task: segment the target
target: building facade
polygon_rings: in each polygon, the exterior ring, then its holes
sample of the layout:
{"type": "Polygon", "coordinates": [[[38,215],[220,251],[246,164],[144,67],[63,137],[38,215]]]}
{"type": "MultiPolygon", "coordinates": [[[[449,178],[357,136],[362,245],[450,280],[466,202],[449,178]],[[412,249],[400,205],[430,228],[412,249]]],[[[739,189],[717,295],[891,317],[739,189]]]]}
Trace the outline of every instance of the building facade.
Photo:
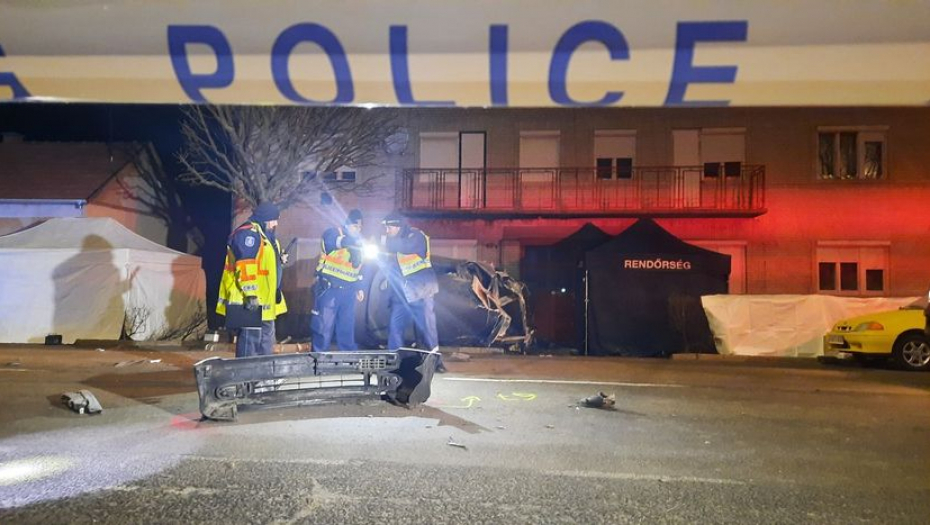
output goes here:
{"type": "Polygon", "coordinates": [[[131,153],[144,145],[129,143],[29,141],[17,134],[7,133],[0,144],[0,235],[12,233],[52,217],[108,217],[116,220],[133,232],[162,245],[166,244],[168,230],[165,221],[152,212],[151,208],[132,194],[145,184],[132,161],[131,153]]]}
{"type": "Polygon", "coordinates": [[[823,293],[856,296],[922,295],[930,284],[930,214],[924,211],[930,199],[930,110],[921,108],[743,108],[701,109],[434,110],[418,110],[404,114],[410,141],[404,154],[392,158],[396,170],[395,205],[409,213],[420,226],[461,254],[492,263],[518,275],[525,246],[555,243],[589,221],[611,234],[621,231],[638,217],[649,216],[678,237],[732,256],[731,294],[823,293]]]}
{"type": "MultiPolygon", "coordinates": [[[[524,274],[528,248],[556,243],[590,222],[611,235],[623,231],[641,217],[649,217],[682,240],[732,256],[729,294],[828,294],[855,297],[897,297],[925,295],[930,284],[930,177],[930,108],[779,108],[593,109],[421,109],[401,111],[402,132],[391,139],[375,164],[330,175],[332,192],[308,196],[305,204],[285,211],[281,227],[284,237],[297,236],[300,260],[317,256],[320,232],[354,206],[364,209],[368,220],[364,232],[371,239],[381,234],[377,221],[392,209],[402,209],[431,236],[434,254],[487,262],[518,277],[524,274]]],[[[573,302],[542,283],[529,283],[536,321],[556,325],[573,302]]],[[[312,282],[312,264],[307,264],[289,284],[303,290],[312,282]]]]}

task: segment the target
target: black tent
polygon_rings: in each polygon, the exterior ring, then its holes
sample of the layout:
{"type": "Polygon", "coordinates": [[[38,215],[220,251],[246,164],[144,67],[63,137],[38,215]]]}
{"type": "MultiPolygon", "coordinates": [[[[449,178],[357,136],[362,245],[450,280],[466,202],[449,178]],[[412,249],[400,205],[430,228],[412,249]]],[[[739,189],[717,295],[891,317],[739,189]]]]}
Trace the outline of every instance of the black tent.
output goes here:
{"type": "Polygon", "coordinates": [[[584,306],[584,273],[585,255],[587,251],[608,241],[612,236],[591,223],[587,223],[578,230],[557,243],[551,245],[526,247],[521,270],[521,277],[530,290],[530,299],[538,338],[550,343],[571,346],[581,346],[584,338],[583,310],[584,306]]]}
{"type": "Polygon", "coordinates": [[[589,280],[588,335],[588,352],[592,354],[614,354],[638,356],[663,356],[680,351],[715,352],[713,342],[700,301],[700,295],[727,293],[731,257],[685,243],[649,219],[641,219],[612,239],[585,253],[589,280]]]}

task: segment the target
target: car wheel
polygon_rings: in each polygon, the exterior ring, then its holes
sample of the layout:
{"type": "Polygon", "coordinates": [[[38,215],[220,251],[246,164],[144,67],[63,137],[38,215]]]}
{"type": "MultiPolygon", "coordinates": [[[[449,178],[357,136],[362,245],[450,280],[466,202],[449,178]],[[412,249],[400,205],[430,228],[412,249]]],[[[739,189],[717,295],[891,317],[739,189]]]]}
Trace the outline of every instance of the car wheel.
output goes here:
{"type": "Polygon", "coordinates": [[[900,367],[907,370],[926,370],[930,369],[930,343],[923,335],[911,333],[903,336],[896,341],[893,350],[893,357],[896,364],[900,367]]]}

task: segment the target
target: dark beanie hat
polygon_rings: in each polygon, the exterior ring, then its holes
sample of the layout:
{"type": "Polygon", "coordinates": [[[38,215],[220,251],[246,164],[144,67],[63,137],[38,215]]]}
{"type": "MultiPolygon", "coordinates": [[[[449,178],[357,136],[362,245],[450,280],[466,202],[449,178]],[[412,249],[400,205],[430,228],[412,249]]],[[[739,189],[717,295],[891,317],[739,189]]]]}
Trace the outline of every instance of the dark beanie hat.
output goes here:
{"type": "Polygon", "coordinates": [[[382,224],[388,226],[404,226],[406,223],[406,218],[398,211],[392,211],[382,220],[382,224]]]}
{"type": "Polygon", "coordinates": [[[261,202],[254,210],[250,220],[257,222],[266,222],[274,220],[278,220],[280,213],[278,206],[269,202],[261,202]]]}
{"type": "Polygon", "coordinates": [[[362,212],[358,209],[352,209],[348,214],[346,221],[347,225],[357,224],[362,222],[363,218],[362,212]]]}

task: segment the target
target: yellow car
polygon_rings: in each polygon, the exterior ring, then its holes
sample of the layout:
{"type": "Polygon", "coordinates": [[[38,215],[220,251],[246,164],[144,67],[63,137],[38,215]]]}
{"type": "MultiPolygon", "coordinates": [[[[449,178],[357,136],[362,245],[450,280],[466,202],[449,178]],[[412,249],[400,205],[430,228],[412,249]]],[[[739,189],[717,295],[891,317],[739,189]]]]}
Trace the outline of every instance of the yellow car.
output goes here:
{"type": "Polygon", "coordinates": [[[930,370],[930,342],[924,332],[926,320],[924,312],[928,300],[922,299],[897,310],[880,312],[838,321],[824,338],[824,355],[830,357],[845,357],[849,355],[861,360],[872,358],[891,358],[899,368],[910,370],[930,370]]]}

